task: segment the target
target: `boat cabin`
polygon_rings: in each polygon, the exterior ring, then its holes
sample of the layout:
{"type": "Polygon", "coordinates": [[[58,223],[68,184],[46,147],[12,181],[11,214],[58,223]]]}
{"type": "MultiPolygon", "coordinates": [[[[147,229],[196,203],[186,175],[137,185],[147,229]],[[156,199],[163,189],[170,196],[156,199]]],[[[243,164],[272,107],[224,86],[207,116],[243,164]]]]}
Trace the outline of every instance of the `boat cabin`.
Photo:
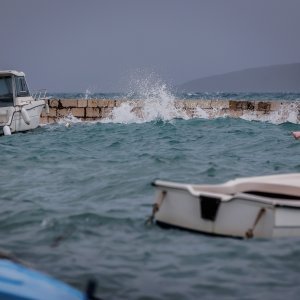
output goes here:
{"type": "Polygon", "coordinates": [[[32,100],[25,78],[25,74],[22,72],[7,70],[9,71],[0,71],[0,107],[9,107],[13,106],[20,105],[27,102],[28,100],[32,100]]]}

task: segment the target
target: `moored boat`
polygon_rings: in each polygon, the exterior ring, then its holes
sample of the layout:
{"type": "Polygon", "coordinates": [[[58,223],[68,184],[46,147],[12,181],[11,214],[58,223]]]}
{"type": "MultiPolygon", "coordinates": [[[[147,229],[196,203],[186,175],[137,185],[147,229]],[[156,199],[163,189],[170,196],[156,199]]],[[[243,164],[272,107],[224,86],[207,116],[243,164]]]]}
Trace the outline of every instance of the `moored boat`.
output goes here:
{"type": "Polygon", "coordinates": [[[222,184],[210,184],[204,185],[186,184],[157,180],[153,182],[156,192],[156,201],[153,208],[153,213],[152,217],[158,225],[165,226],[172,226],[208,234],[244,238],[250,238],[254,237],[263,238],[279,237],[300,236],[300,173],[252,177],[235,179],[222,184]]]}
{"type": "Polygon", "coordinates": [[[7,71],[0,71],[0,134],[9,135],[14,132],[31,130],[37,128],[39,125],[41,112],[46,106],[45,98],[39,97],[35,98],[31,96],[25,78],[25,74],[21,72],[9,70],[7,71]]]}

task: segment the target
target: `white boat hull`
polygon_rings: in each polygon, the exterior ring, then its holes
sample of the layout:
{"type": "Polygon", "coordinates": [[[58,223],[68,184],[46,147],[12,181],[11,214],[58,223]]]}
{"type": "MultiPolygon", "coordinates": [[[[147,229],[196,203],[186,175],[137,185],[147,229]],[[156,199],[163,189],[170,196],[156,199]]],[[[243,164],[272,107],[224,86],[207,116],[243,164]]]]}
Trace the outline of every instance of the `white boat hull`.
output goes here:
{"type": "MultiPolygon", "coordinates": [[[[40,123],[40,116],[45,105],[45,100],[39,100],[37,101],[33,101],[29,104],[22,106],[8,107],[4,107],[0,108],[0,126],[4,127],[6,125],[10,127],[11,133],[25,131],[34,129],[38,127],[40,123]],[[30,121],[28,124],[22,115],[22,108],[25,109],[30,121]]],[[[0,134],[4,134],[2,131],[0,134]]]]}
{"type": "Polygon", "coordinates": [[[253,195],[254,194],[238,193],[233,195],[229,195],[198,190],[194,190],[188,185],[157,181],[153,184],[156,189],[156,205],[157,209],[154,216],[157,223],[166,226],[173,226],[207,234],[245,238],[257,237],[262,238],[296,236],[300,236],[300,198],[295,197],[286,199],[274,199],[269,197],[253,195]]]}

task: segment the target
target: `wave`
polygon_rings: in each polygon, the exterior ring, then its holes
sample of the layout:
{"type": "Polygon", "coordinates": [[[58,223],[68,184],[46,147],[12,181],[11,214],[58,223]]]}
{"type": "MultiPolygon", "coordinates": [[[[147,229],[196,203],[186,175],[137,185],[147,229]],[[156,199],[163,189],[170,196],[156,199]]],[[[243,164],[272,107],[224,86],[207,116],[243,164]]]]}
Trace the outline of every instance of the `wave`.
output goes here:
{"type": "Polygon", "coordinates": [[[271,123],[276,125],[289,122],[290,123],[299,124],[300,122],[298,110],[295,110],[291,107],[282,109],[265,114],[253,111],[245,111],[240,113],[239,115],[226,112],[219,108],[207,110],[197,107],[192,114],[169,103],[160,103],[162,102],[150,103],[146,102],[143,106],[137,107],[135,105],[128,103],[123,103],[120,107],[114,108],[110,116],[100,121],[103,123],[121,123],[125,124],[136,123],[142,123],[154,121],[170,121],[174,119],[182,119],[186,120],[193,119],[205,119],[209,120],[220,118],[239,118],[248,121],[255,121],[271,123]]]}
{"type": "MultiPolygon", "coordinates": [[[[268,122],[274,124],[280,124],[288,122],[296,124],[300,124],[299,113],[299,103],[295,102],[279,102],[272,111],[268,111],[244,110],[231,110],[224,106],[224,101],[212,100],[209,108],[205,109],[198,106],[196,101],[186,102],[179,101],[177,97],[173,94],[167,84],[158,79],[147,78],[142,80],[138,79],[135,83],[129,97],[133,95],[137,96],[141,100],[129,100],[124,102],[118,107],[114,108],[109,116],[100,122],[107,123],[121,123],[125,124],[134,123],[142,123],[154,121],[170,121],[174,119],[182,119],[187,120],[195,118],[205,119],[228,118],[234,117],[249,121],[255,121],[268,122]]],[[[231,97],[237,94],[226,94],[226,97],[231,97]]],[[[203,99],[209,103],[209,99],[203,99]]]]}
{"type": "MultiPolygon", "coordinates": [[[[267,92],[263,93],[251,92],[253,93],[237,92],[233,93],[221,92],[179,92],[171,88],[172,94],[176,99],[189,99],[218,100],[238,100],[242,99],[251,101],[255,100],[264,101],[268,100],[291,101],[300,101],[300,93],[287,92],[275,93],[267,92]]],[[[84,92],[74,93],[51,93],[50,97],[58,99],[128,99],[126,100],[134,99],[138,99],[139,97],[138,93],[114,92],[109,93],[101,92],[96,92],[91,88],[87,88],[84,92]]]]}
{"type": "MultiPolygon", "coordinates": [[[[154,73],[146,74],[139,72],[131,77],[128,92],[125,94],[107,94],[111,98],[125,100],[120,102],[119,107],[114,107],[110,113],[106,118],[96,121],[91,122],[131,124],[129,123],[142,123],[156,121],[171,121],[175,119],[182,119],[187,120],[196,118],[205,119],[228,118],[238,118],[249,121],[255,121],[268,122],[274,124],[280,124],[288,122],[296,124],[300,124],[299,113],[299,103],[295,102],[300,98],[300,94],[296,93],[224,93],[220,92],[210,93],[193,93],[179,94],[172,91],[173,89],[164,82],[154,73]],[[233,100],[254,100],[259,101],[267,99],[275,101],[280,100],[278,107],[269,112],[253,110],[232,110],[224,106],[225,101],[218,102],[218,100],[233,100]],[[207,101],[209,104],[205,109],[196,104],[198,100],[207,101]],[[184,104],[180,99],[186,99],[184,104]],[[290,102],[292,98],[293,102],[290,102]]],[[[67,116],[59,120],[58,124],[68,127],[72,124],[81,122],[81,120],[76,118],[69,113],[67,116]]],[[[89,87],[81,97],[84,99],[93,99],[106,94],[93,93],[89,87]]]]}

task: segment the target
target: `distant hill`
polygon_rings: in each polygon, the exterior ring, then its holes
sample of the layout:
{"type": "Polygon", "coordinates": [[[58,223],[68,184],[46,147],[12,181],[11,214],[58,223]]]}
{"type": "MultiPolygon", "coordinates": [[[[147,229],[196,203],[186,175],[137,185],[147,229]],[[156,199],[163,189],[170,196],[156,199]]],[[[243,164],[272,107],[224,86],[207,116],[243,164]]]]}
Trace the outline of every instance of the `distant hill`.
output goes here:
{"type": "Polygon", "coordinates": [[[187,82],[178,86],[178,90],[189,92],[268,92],[300,92],[300,63],[293,63],[295,64],[275,65],[271,66],[247,69],[198,79],[187,82]]]}

